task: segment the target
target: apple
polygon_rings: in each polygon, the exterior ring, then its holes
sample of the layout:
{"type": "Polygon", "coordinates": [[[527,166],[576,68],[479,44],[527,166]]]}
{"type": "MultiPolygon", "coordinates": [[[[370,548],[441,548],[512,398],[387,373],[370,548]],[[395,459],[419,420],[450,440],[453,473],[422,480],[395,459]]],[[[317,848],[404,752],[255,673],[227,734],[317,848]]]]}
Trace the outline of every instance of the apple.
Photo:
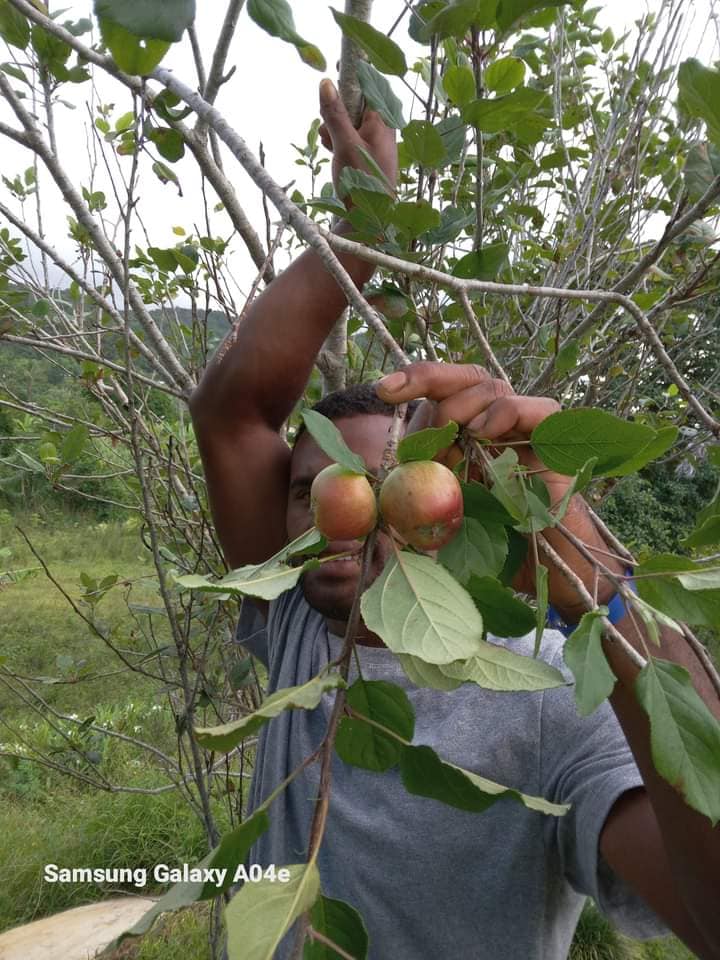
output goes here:
{"type": "Polygon", "coordinates": [[[326,467],[317,474],[311,486],[310,498],[315,526],[329,540],[354,540],[365,536],[375,527],[377,520],[377,506],[374,492],[366,477],[348,470],[340,464],[336,463],[326,467]]]}
{"type": "Polygon", "coordinates": [[[460,528],[463,518],[463,497],[459,481],[452,471],[437,461],[412,461],[396,466],[382,484],[379,499],[380,510],[383,517],[407,543],[421,550],[434,550],[449,542],[460,528]]]}

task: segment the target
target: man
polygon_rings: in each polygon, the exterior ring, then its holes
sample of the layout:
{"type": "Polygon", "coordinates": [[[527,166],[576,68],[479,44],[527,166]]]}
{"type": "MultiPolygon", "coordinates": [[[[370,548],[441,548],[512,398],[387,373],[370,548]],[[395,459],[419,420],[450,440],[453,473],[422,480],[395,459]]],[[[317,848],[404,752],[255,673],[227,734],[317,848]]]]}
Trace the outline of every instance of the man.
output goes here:
{"type": "MultiPolygon", "coordinates": [[[[371,960],[420,960],[441,955],[452,958],[560,960],[566,955],[585,895],[590,895],[631,934],[652,935],[671,927],[700,958],[720,958],[720,922],[717,909],[720,871],[720,836],[652,768],[647,720],[631,691],[636,668],[610,643],[605,653],[619,681],[609,704],[581,721],[568,687],[536,694],[497,694],[468,683],[449,693],[411,685],[392,653],[361,623],[355,641],[363,677],[403,685],[417,714],[414,742],[429,744],[442,758],[523,791],[573,805],[566,817],[550,818],[504,799],[478,815],[405,793],[396,768],[380,775],[333,760],[330,813],[318,863],[325,895],[348,901],[361,912],[369,931],[371,960]]],[[[312,251],[304,253],[254,301],[245,319],[210,364],[190,403],[217,531],[230,567],[264,560],[310,525],[309,489],[313,478],[329,461],[306,432],[291,451],[278,432],[303,391],[319,349],[345,305],[343,295],[312,251]]],[[[334,420],[349,445],[377,470],[387,438],[394,404],[420,398],[434,402],[434,423],[456,420],[477,437],[501,441],[524,439],[558,404],[546,398],[520,397],[476,366],[420,363],[385,378],[376,386],[325,399],[319,409],[334,420]]],[[[270,604],[244,602],[238,638],[268,664],[269,691],[305,682],[338,655],[358,577],[358,542],[328,544],[327,553],[351,553],[306,575],[301,586],[270,604]]],[[[316,711],[287,711],[262,730],[250,805],[257,805],[314,750],[324,735],[333,695],[327,694],[316,711]]],[[[362,166],[358,145],[369,151],[392,183],[398,173],[394,136],[371,111],[355,131],[330,81],[322,81],[323,142],[332,147],[334,182],[345,165],[362,166]]],[[[295,778],[270,808],[271,828],[252,851],[252,862],[303,863],[318,780],[317,763],[295,778]]],[[[706,702],[720,717],[720,704],[684,639],[666,630],[660,656],[686,665],[706,702]]],[[[589,547],[621,573],[579,498],[574,497],[565,522],[589,547]]],[[[564,577],[554,570],[550,577],[550,599],[567,623],[575,623],[584,611],[564,577]]],[[[555,530],[544,535],[592,591],[593,567],[555,530]]],[[[520,448],[525,463],[542,474],[554,503],[562,496],[569,479],[546,470],[527,445],[520,448]]],[[[562,635],[547,631],[540,656],[561,667],[562,635]]],[[[352,256],[341,260],[359,288],[371,277],[371,267],[352,256]]],[[[389,545],[381,536],[372,561],[372,577],[381,571],[389,545]]],[[[630,643],[641,646],[629,616],[616,623],[630,643]]],[[[532,650],[528,637],[501,641],[522,654],[532,650]]],[[[598,599],[609,602],[614,588],[601,580],[598,599]]],[[[533,584],[532,563],[520,573],[526,588],[533,584]]],[[[289,935],[276,956],[289,956],[289,935]]]]}

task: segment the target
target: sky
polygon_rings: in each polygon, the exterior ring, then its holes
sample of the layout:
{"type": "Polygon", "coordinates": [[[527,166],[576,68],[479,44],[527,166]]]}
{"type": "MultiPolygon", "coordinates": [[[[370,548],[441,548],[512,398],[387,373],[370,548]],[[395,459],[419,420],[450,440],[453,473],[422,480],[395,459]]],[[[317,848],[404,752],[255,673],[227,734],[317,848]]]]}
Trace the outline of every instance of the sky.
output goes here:
{"type": "MultiPolygon", "coordinates": [[[[317,114],[317,87],[322,75],[301,62],[294,49],[263,32],[243,11],[227,64],[236,68],[231,80],[222,88],[216,105],[256,154],[262,141],[268,170],[283,186],[295,179],[297,187],[307,194],[310,184],[306,172],[293,163],[296,156],[289,143],[304,144],[310,123],[317,114]]],[[[192,160],[183,160],[174,167],[183,182],[183,197],[170,185],[162,186],[148,170],[143,180],[142,209],[155,246],[171,246],[179,241],[172,227],[204,223],[204,215],[199,183],[192,160]]],[[[88,183],[88,112],[82,100],[87,96],[88,84],[73,87],[65,84],[61,96],[78,100],[74,110],[58,105],[57,122],[60,159],[79,186],[88,183]]],[[[333,79],[340,49],[340,32],[327,5],[316,0],[293,0],[292,7],[298,32],[324,52],[333,79]]],[[[715,11],[715,0],[697,0],[693,5],[695,20],[686,44],[687,55],[710,56],[711,44],[717,41],[717,19],[711,19],[715,11]]],[[[607,0],[598,18],[619,36],[652,6],[643,0],[607,0]]],[[[70,256],[73,248],[66,236],[66,211],[51,186],[41,181],[46,209],[45,225],[58,249],[70,256]]],[[[255,226],[265,233],[258,191],[235,161],[228,156],[226,166],[240,200],[255,226]]],[[[196,24],[202,50],[211,51],[226,5],[219,0],[199,0],[196,24]]],[[[188,40],[174,45],[162,64],[192,85],[196,82],[188,40]]],[[[101,76],[97,89],[99,102],[115,104],[115,117],[130,108],[130,97],[115,83],[101,76]]],[[[403,5],[402,0],[375,0],[372,24],[386,31],[403,5]]],[[[30,161],[23,149],[3,146],[3,171],[7,174],[23,171],[30,161]]],[[[241,287],[246,289],[253,274],[247,254],[238,252],[234,266],[241,287]]],[[[91,16],[92,0],[69,5],[56,3],[51,6],[66,10],[61,19],[91,16]]],[[[218,216],[213,224],[217,233],[227,235],[227,219],[218,216]]],[[[405,23],[398,28],[397,38],[407,53],[407,36],[405,23]]],[[[97,171],[97,186],[105,188],[103,167],[97,171]]],[[[398,80],[392,83],[401,98],[406,94],[398,80]]],[[[6,108],[1,109],[0,118],[10,121],[6,108]]],[[[140,243],[145,239],[136,232],[135,240],[140,243]]],[[[0,187],[4,203],[9,195],[0,187]]],[[[410,94],[406,116],[411,114],[410,94]]],[[[130,159],[121,161],[128,170],[130,159]]]]}

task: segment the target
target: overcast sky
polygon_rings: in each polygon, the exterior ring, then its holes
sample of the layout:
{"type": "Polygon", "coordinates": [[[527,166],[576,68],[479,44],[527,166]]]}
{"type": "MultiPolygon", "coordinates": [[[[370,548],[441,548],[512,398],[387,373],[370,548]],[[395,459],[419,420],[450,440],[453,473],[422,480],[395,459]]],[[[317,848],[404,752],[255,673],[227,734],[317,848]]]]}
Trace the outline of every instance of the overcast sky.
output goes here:
{"type": "MultiPolygon", "coordinates": [[[[227,63],[237,69],[229,83],[223,87],[216,105],[256,153],[262,140],[270,173],[283,185],[297,178],[297,186],[306,193],[310,186],[303,170],[295,165],[291,142],[303,144],[311,121],[317,114],[317,85],[322,75],[302,63],[293,48],[262,32],[243,11],[227,63]]],[[[175,167],[183,182],[184,195],[181,199],[172,185],[161,186],[149,170],[144,174],[142,208],[155,245],[168,247],[178,241],[171,227],[204,222],[201,197],[191,160],[182,162],[175,167]]],[[[88,85],[64,85],[61,95],[78,102],[75,111],[58,105],[56,120],[61,161],[79,185],[88,183],[87,135],[88,115],[81,99],[87,97],[88,85]]],[[[316,0],[292,0],[297,32],[322,49],[328,63],[328,75],[334,78],[341,36],[327,5],[316,0]]],[[[707,63],[717,39],[717,21],[711,18],[712,0],[699,0],[692,5],[694,24],[685,47],[686,55],[704,55],[707,63]]],[[[611,26],[617,36],[630,29],[650,6],[641,0],[607,0],[599,18],[603,25],[611,26]]],[[[196,28],[208,59],[221,22],[225,4],[219,0],[200,0],[196,28]]],[[[45,226],[57,247],[69,256],[73,247],[66,237],[65,210],[50,185],[46,191],[45,226]]],[[[241,202],[258,228],[264,230],[258,191],[230,156],[226,162],[241,202]]],[[[173,47],[162,65],[174,70],[192,86],[196,81],[187,39],[173,47]]],[[[103,77],[97,81],[100,99],[116,103],[116,116],[130,108],[128,93],[103,77]]],[[[375,0],[373,22],[379,29],[388,29],[403,5],[401,0],[375,0]]],[[[31,162],[23,150],[3,146],[3,172],[7,175],[23,170],[31,162]]],[[[54,3],[53,7],[68,10],[61,18],[91,16],[92,0],[70,5],[54,3]]],[[[243,286],[250,281],[249,259],[240,254],[235,268],[243,286]]],[[[404,22],[395,37],[407,49],[407,34],[404,22]]],[[[217,232],[227,231],[227,219],[216,219],[217,232]]],[[[404,94],[400,81],[392,80],[397,93],[404,94]]],[[[98,185],[105,189],[103,172],[98,173],[98,185]]],[[[4,202],[10,202],[7,192],[0,186],[4,202]]],[[[2,119],[12,121],[3,105],[2,119]]],[[[335,7],[343,8],[343,0],[337,0],[335,7]]],[[[141,235],[135,234],[137,242],[144,243],[141,235]]],[[[129,168],[129,157],[121,161],[129,168]]]]}

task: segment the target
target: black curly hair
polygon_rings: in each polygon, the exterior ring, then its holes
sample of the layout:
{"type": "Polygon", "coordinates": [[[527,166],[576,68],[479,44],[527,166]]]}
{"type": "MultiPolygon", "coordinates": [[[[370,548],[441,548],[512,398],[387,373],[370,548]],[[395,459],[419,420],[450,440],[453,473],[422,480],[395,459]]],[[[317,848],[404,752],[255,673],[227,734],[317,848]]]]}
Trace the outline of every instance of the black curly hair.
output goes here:
{"type": "MultiPolygon", "coordinates": [[[[371,383],[360,383],[328,394],[310,408],[332,420],[363,415],[373,415],[392,416],[396,407],[380,399],[375,390],[375,385],[371,383]]],[[[405,422],[408,423],[421,401],[415,400],[408,404],[405,422]]],[[[306,429],[304,422],[301,420],[293,442],[295,445],[306,429]]]]}

